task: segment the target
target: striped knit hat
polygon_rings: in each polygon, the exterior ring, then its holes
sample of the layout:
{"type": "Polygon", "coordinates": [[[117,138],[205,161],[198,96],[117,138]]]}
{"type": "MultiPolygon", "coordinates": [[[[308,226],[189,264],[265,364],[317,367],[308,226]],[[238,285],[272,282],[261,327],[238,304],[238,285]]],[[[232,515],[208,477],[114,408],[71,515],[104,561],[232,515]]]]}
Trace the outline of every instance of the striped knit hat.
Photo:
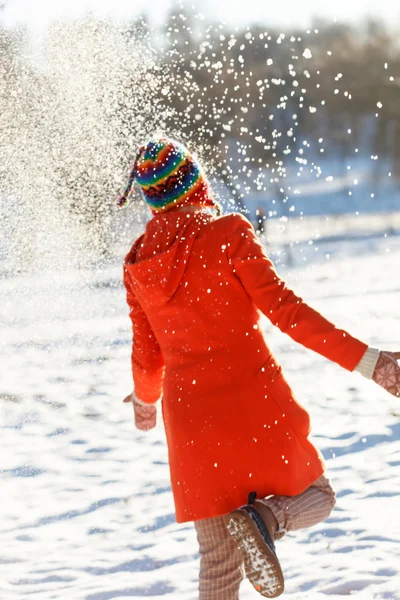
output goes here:
{"type": "Polygon", "coordinates": [[[129,181],[124,193],[118,200],[118,206],[122,207],[128,204],[134,182],[140,186],[144,199],[154,215],[162,213],[179,206],[186,205],[216,208],[219,212],[219,206],[213,199],[206,176],[198,162],[183,145],[169,138],[160,138],[149,142],[139,150],[131,171],[129,181]]]}

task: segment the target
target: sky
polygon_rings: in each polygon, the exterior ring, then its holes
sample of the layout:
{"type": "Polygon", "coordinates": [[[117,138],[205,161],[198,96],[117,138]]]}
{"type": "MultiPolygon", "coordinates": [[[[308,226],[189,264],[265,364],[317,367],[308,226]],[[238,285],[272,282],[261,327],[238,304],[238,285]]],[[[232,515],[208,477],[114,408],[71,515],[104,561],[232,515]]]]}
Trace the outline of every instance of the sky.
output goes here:
{"type": "MultiPolygon", "coordinates": [[[[369,16],[382,19],[391,26],[396,26],[400,21],[400,8],[395,9],[393,0],[368,1],[362,0],[335,0],[334,4],[318,0],[282,0],[278,3],[258,0],[219,0],[198,0],[195,5],[188,1],[186,4],[194,7],[195,12],[200,12],[236,26],[258,22],[263,22],[267,25],[282,26],[282,27],[296,25],[305,28],[312,24],[313,17],[321,17],[331,20],[354,22],[363,20],[369,16]]],[[[125,0],[48,0],[5,0],[6,6],[5,15],[8,22],[21,21],[35,27],[41,27],[55,17],[77,17],[89,11],[95,14],[112,15],[118,18],[130,17],[139,12],[147,9],[152,20],[162,22],[171,3],[163,0],[125,0]]]]}

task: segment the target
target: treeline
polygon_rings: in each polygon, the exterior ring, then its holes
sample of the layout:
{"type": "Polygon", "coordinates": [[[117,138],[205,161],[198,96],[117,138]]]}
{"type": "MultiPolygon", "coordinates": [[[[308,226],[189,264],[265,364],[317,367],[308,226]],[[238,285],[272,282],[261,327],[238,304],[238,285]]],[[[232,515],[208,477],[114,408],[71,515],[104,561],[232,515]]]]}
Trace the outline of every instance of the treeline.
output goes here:
{"type": "Polygon", "coordinates": [[[210,21],[185,9],[171,11],[163,28],[153,29],[144,17],[123,25],[93,18],[50,25],[40,42],[32,42],[27,32],[0,29],[0,192],[31,201],[38,211],[44,204],[74,214],[78,224],[91,225],[91,243],[106,247],[112,199],[125,182],[127,170],[138,145],[153,132],[174,135],[196,149],[212,174],[223,180],[235,197],[252,190],[265,190],[272,183],[279,191],[289,168],[318,170],[318,160],[326,157],[343,161],[343,169],[355,153],[366,155],[378,177],[380,166],[389,164],[393,177],[400,177],[400,60],[397,37],[380,23],[368,21],[358,27],[316,21],[308,31],[297,29],[281,31],[259,24],[237,29],[210,21]]]}
{"type": "Polygon", "coordinates": [[[194,130],[197,136],[222,150],[228,161],[232,160],[237,169],[237,158],[253,166],[248,188],[257,184],[256,172],[267,165],[274,179],[282,179],[288,165],[313,163],[318,170],[318,157],[341,159],[344,168],[356,154],[364,154],[372,160],[370,168],[379,174],[380,165],[389,164],[393,176],[400,177],[400,57],[397,36],[388,32],[382,23],[368,21],[357,28],[348,25],[316,22],[309,31],[293,30],[282,33],[259,24],[235,32],[224,26],[210,26],[200,30],[194,17],[181,11],[170,15],[167,31],[173,51],[164,54],[164,67],[174,73],[174,93],[170,99],[177,113],[185,116],[188,130],[194,130]]]}

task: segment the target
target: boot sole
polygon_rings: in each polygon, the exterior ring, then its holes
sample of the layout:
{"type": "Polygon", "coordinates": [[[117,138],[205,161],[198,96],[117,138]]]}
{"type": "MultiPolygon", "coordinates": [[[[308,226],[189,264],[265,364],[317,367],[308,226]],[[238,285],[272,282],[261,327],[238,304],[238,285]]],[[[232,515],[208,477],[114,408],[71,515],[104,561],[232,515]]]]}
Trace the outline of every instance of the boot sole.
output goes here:
{"type": "Polygon", "coordinates": [[[257,526],[249,514],[242,510],[238,509],[226,516],[226,525],[230,534],[238,544],[244,555],[244,567],[246,576],[256,591],[264,597],[269,598],[277,598],[284,592],[284,579],[279,561],[275,554],[267,544],[257,526]]]}

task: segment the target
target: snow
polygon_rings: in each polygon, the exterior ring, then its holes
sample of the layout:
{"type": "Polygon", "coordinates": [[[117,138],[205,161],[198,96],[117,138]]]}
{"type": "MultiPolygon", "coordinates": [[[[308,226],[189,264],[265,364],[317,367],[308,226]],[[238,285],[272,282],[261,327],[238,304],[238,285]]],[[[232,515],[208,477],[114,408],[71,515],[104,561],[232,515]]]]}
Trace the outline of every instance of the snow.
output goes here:
{"type": "MultiPolygon", "coordinates": [[[[259,174],[260,188],[258,192],[253,189],[243,198],[253,213],[256,208],[262,207],[273,216],[287,215],[290,205],[295,216],[307,215],[322,216],[330,214],[337,216],[354,214],[391,213],[400,209],[400,198],[397,184],[391,173],[393,167],[390,162],[371,155],[366,148],[362,154],[355,154],[348,158],[318,157],[310,149],[307,159],[295,159],[287,158],[285,162],[286,176],[274,187],[267,183],[270,179],[270,173],[266,170],[259,174]],[[304,160],[308,167],[299,171],[298,162],[304,160]],[[280,185],[284,191],[283,196],[277,192],[280,185]],[[280,196],[289,198],[285,203],[279,200],[280,196]],[[261,186],[261,182],[266,183],[265,191],[261,186]]],[[[299,154],[305,152],[301,147],[299,154]]],[[[369,129],[367,122],[365,129],[369,129]]]]}
{"type": "MultiPolygon", "coordinates": [[[[125,248],[119,248],[119,259],[102,270],[73,270],[37,271],[0,280],[0,360],[1,496],[0,509],[0,597],[6,600],[26,598],[92,600],[131,598],[196,600],[198,561],[196,539],[192,524],[175,524],[164,435],[161,424],[146,435],[134,429],[130,406],[121,402],[131,387],[130,362],[130,327],[121,280],[120,262],[125,248]]],[[[264,330],[299,398],[312,412],[315,440],[327,460],[327,468],[338,495],[337,506],[327,522],[277,541],[277,550],[286,579],[285,598],[296,600],[338,599],[350,595],[361,600],[400,600],[399,581],[400,406],[397,400],[357,374],[351,374],[295,344],[264,320],[264,330]]],[[[268,248],[294,289],[327,316],[373,346],[399,350],[400,292],[399,280],[400,237],[394,230],[388,238],[379,232],[375,217],[364,217],[365,233],[329,236],[329,225],[318,243],[318,252],[305,241],[314,224],[310,220],[299,244],[293,247],[293,265],[289,268],[277,234],[268,248]]],[[[245,581],[241,597],[246,600],[259,597],[245,581]]]]}

